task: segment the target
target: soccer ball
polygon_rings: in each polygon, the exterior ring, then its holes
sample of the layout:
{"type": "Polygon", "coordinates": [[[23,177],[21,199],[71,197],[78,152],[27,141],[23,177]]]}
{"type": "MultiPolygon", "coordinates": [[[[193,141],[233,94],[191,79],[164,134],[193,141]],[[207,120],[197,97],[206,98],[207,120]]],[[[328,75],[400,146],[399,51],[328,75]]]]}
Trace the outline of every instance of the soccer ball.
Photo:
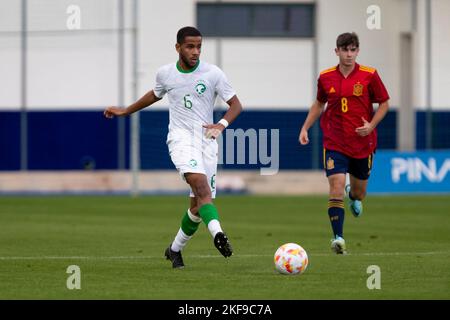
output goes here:
{"type": "Polygon", "coordinates": [[[276,270],[281,273],[289,275],[302,274],[306,269],[308,265],[308,257],[306,251],[299,245],[295,243],[286,243],[278,248],[274,256],[274,261],[276,270]]]}

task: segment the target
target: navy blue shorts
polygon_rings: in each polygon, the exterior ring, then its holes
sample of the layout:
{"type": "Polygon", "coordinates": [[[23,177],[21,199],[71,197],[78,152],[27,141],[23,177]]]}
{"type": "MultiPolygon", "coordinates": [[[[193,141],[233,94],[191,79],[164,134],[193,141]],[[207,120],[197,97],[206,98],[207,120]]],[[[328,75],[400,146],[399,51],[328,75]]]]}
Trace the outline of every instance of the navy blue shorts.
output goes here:
{"type": "Polygon", "coordinates": [[[343,173],[343,174],[348,173],[361,180],[366,180],[369,178],[373,163],[373,153],[369,155],[369,157],[361,159],[352,158],[342,153],[332,150],[328,150],[324,148],[323,155],[323,165],[326,172],[327,177],[334,174],[343,173]]]}

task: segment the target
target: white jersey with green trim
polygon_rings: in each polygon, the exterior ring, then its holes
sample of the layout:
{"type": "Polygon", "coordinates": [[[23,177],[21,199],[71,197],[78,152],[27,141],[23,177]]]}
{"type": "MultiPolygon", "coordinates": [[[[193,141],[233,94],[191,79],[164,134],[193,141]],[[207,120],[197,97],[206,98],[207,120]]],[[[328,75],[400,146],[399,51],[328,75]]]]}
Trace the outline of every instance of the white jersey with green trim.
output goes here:
{"type": "Polygon", "coordinates": [[[178,63],[167,64],[158,69],[156,77],[156,84],[154,89],[154,93],[158,98],[162,98],[167,92],[170,106],[169,109],[169,134],[180,130],[192,132],[194,129],[206,124],[213,124],[213,111],[216,98],[218,94],[226,102],[236,94],[228,81],[223,71],[216,66],[202,61],[199,61],[195,67],[191,71],[186,71],[180,68],[178,63]]]}

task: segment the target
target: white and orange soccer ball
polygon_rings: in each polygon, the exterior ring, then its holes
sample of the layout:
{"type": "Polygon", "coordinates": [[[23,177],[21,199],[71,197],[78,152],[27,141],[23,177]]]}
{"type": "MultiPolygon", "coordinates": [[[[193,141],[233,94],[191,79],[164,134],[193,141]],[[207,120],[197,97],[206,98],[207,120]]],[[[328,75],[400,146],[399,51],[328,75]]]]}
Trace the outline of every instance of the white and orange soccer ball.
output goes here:
{"type": "Polygon", "coordinates": [[[308,265],[308,257],[306,251],[299,245],[295,243],[286,243],[278,248],[274,256],[274,261],[276,270],[283,274],[291,275],[302,274],[306,269],[308,265]]]}

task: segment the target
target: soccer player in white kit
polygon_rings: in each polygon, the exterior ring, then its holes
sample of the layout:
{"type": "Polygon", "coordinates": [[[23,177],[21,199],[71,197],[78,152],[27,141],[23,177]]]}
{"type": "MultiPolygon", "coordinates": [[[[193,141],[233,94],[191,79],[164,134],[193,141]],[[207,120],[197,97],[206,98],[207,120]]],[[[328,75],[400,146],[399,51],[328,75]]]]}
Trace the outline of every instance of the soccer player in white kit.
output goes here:
{"type": "Polygon", "coordinates": [[[216,193],[215,184],[218,156],[218,145],[216,139],[228,125],[234,121],[242,110],[241,103],[222,70],[216,66],[199,60],[203,36],[195,27],[184,27],[178,31],[176,47],[179,57],[178,62],[162,66],[157,72],[155,88],[127,108],[113,107],[106,108],[104,112],[105,117],[126,116],[138,111],[162,99],[164,95],[168,95],[170,106],[169,110],[170,118],[167,143],[171,159],[180,174],[190,186],[190,207],[182,218],[181,226],[174,240],[165,251],[166,258],[172,262],[173,268],[180,268],[184,267],[181,251],[192,237],[202,220],[206,225],[213,238],[214,244],[221,254],[225,257],[231,256],[233,251],[227,236],[222,230],[218,212],[212,201],[216,193]],[[217,94],[228,104],[229,108],[222,119],[217,123],[213,124],[213,109],[217,94]]]}

